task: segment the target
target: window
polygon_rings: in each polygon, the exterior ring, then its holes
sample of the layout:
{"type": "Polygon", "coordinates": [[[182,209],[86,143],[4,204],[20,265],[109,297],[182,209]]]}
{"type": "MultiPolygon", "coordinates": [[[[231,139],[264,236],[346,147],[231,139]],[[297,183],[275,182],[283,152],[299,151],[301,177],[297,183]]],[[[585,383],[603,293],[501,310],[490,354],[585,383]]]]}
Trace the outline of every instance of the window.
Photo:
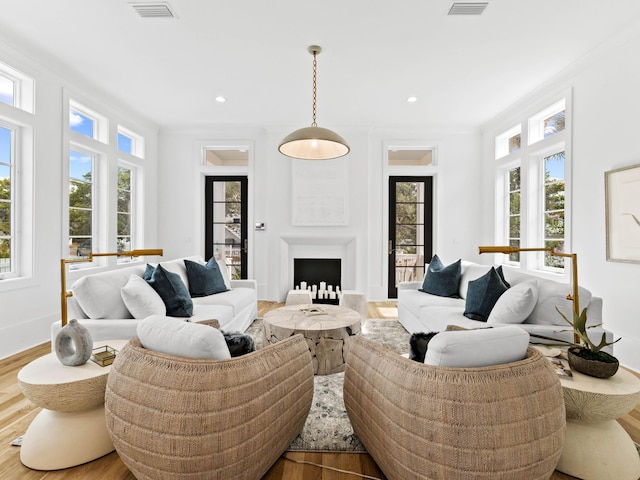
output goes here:
{"type": "Polygon", "coordinates": [[[94,168],[95,158],[91,155],[77,150],[70,150],[69,161],[69,236],[68,240],[69,250],[69,258],[87,257],[91,251],[92,253],[94,224],[94,168]]]}
{"type": "Polygon", "coordinates": [[[133,169],[121,166],[118,169],[117,209],[117,247],[118,251],[128,251],[133,249],[132,233],[133,229],[133,210],[132,206],[133,186],[133,169]]]}
{"type": "Polygon", "coordinates": [[[33,79],[19,71],[7,65],[0,62],[0,102],[10,105],[30,113],[34,113],[34,83],[33,79]]]}
{"type": "Polygon", "coordinates": [[[117,142],[117,147],[119,151],[128,154],[141,158],[144,158],[144,141],[143,137],[121,126],[118,127],[117,142]]]}
{"type": "Polygon", "coordinates": [[[7,76],[0,74],[0,102],[6,103],[6,104],[14,106],[15,104],[15,81],[7,76]]]}
{"type": "MultiPolygon", "coordinates": [[[[526,248],[551,247],[560,252],[567,251],[569,240],[569,225],[567,217],[570,187],[568,180],[570,176],[569,135],[566,99],[562,99],[525,118],[517,125],[496,136],[495,147],[498,192],[496,208],[497,216],[497,244],[526,248]]],[[[546,252],[519,252],[510,255],[506,261],[525,269],[536,269],[560,273],[564,271],[564,258],[550,255],[546,252]]]]}
{"type": "Polygon", "coordinates": [[[14,211],[14,190],[12,186],[13,177],[12,173],[14,162],[14,131],[6,127],[0,126],[0,274],[12,273],[15,269],[13,262],[14,257],[12,248],[14,237],[14,221],[12,212],[14,211]]]}
{"type": "MultiPolygon", "coordinates": [[[[521,206],[520,202],[521,196],[521,183],[520,166],[509,169],[508,174],[509,183],[508,192],[509,205],[508,216],[508,245],[514,247],[520,248],[521,230],[520,226],[521,212],[521,206]]],[[[509,255],[509,260],[513,262],[519,262],[520,254],[518,251],[509,255]]]]}
{"type": "Polygon", "coordinates": [[[513,127],[496,137],[496,158],[501,158],[521,149],[521,126],[518,125],[513,127]]]}
{"type": "MultiPolygon", "coordinates": [[[[69,158],[67,183],[69,194],[63,208],[67,211],[68,222],[63,255],[68,258],[86,258],[90,253],[123,252],[140,248],[144,233],[142,215],[136,207],[136,193],[142,183],[144,170],[140,160],[144,157],[144,137],[121,126],[108,115],[68,97],[69,121],[64,130],[69,158]],[[109,121],[118,128],[109,128],[109,121]]],[[[78,262],[69,269],[79,269],[140,260],[124,256],[115,258],[97,258],[94,263],[78,262]]]]}
{"type": "MultiPolygon", "coordinates": [[[[544,194],[543,198],[544,204],[543,213],[544,217],[544,247],[552,247],[557,251],[564,251],[565,225],[565,152],[561,151],[544,157],[544,194]]],[[[554,268],[563,268],[564,262],[563,257],[551,256],[545,252],[544,266],[554,268]]]]}
{"type": "Polygon", "coordinates": [[[91,109],[78,102],[71,100],[69,103],[69,126],[70,130],[84,136],[98,141],[105,144],[109,144],[108,137],[108,120],[104,116],[99,114],[91,109]]]}

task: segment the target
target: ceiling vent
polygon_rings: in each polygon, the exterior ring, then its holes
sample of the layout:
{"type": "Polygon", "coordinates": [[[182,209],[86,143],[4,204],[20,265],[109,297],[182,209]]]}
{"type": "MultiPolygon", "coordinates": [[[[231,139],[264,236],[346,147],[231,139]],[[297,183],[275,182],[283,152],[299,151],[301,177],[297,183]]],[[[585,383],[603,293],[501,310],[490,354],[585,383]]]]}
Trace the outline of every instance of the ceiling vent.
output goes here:
{"type": "Polygon", "coordinates": [[[488,5],[488,2],[476,2],[472,3],[453,3],[447,15],[481,15],[485,10],[488,5]]]}
{"type": "Polygon", "coordinates": [[[143,18],[177,18],[177,16],[172,9],[168,3],[164,2],[159,2],[155,3],[132,3],[131,5],[136,12],[143,18]]]}

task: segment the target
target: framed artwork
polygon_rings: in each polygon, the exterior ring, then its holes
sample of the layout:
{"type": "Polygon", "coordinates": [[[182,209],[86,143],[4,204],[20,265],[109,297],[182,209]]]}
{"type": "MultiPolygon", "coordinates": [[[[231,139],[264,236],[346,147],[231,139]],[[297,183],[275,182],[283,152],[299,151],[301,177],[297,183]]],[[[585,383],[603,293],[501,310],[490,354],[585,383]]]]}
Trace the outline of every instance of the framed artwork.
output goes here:
{"type": "Polygon", "coordinates": [[[605,172],[606,230],[606,261],[634,263],[640,263],[640,164],[605,172]]]}

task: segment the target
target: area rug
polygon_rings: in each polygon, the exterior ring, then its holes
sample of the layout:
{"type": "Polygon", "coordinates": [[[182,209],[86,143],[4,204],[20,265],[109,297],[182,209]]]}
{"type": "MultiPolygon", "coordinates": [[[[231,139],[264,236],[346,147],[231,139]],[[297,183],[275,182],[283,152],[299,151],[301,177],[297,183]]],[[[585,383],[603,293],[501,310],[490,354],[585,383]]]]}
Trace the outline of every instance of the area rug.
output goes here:
{"type": "MultiPolygon", "coordinates": [[[[314,376],[314,394],[311,409],[302,431],[294,440],[289,447],[289,451],[333,452],[337,451],[350,452],[365,452],[363,445],[354,433],[344,406],[342,393],[344,377],[343,372],[338,374],[319,376],[314,376]]],[[[365,337],[382,344],[400,354],[409,352],[409,334],[397,320],[368,319],[361,325],[361,334],[365,337]]],[[[258,349],[265,344],[261,319],[256,319],[246,332],[254,338],[258,349]]]]}

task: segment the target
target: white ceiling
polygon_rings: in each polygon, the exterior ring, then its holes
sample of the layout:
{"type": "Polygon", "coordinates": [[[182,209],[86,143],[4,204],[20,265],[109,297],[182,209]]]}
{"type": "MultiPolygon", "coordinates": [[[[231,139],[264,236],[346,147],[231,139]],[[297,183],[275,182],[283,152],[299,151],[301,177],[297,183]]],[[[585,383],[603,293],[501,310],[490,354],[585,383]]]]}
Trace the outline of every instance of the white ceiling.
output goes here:
{"type": "Polygon", "coordinates": [[[640,0],[491,0],[483,16],[447,16],[452,0],[327,0],[312,2],[305,0],[169,0],[178,19],[141,19],[127,0],[0,0],[0,39],[41,60],[40,51],[50,56],[46,64],[66,78],[78,75],[162,127],[217,124],[296,128],[311,124],[311,86],[312,58],[306,47],[316,43],[324,48],[318,59],[318,125],[333,129],[342,126],[475,128],[615,34],[636,24],[640,18],[640,0]],[[420,99],[411,105],[404,100],[412,94],[420,99]],[[222,104],[215,101],[215,96],[224,95],[228,101],[222,104]]]}

